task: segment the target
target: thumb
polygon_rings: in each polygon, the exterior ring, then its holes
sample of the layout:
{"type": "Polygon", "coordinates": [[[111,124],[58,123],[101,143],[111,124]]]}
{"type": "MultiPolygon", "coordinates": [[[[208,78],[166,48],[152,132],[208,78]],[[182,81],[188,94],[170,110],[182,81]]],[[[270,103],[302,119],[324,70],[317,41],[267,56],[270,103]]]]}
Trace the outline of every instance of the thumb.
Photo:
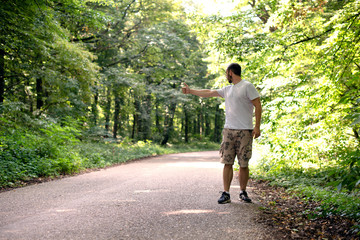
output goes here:
{"type": "Polygon", "coordinates": [[[189,87],[188,86],[185,82],[183,83],[185,87],[189,87]]]}
{"type": "Polygon", "coordinates": [[[257,137],[256,134],[255,130],[253,130],[252,135],[253,138],[256,138],[257,137]]]}

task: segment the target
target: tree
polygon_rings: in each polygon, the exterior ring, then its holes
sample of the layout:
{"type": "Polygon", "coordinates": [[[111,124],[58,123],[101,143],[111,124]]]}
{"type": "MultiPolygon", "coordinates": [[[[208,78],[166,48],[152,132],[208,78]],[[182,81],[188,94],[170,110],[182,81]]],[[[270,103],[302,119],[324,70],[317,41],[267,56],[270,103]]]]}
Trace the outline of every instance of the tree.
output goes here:
{"type": "Polygon", "coordinates": [[[70,15],[77,15],[76,11],[70,12],[66,6],[71,4],[80,6],[80,4],[70,0],[61,2],[41,1],[9,1],[1,6],[2,25],[0,42],[4,60],[1,64],[4,70],[1,76],[3,89],[1,94],[4,101],[22,101],[32,109],[33,101],[32,95],[36,95],[37,107],[40,111],[47,110],[52,114],[59,115],[65,109],[77,109],[72,114],[80,113],[85,111],[90,91],[90,86],[97,73],[97,67],[92,61],[93,57],[81,44],[70,42],[71,33],[60,23],[64,12],[70,15]]]}
{"type": "MultiPolygon", "coordinates": [[[[175,20],[155,25],[151,28],[147,29],[141,33],[141,39],[139,42],[139,49],[147,48],[142,57],[134,63],[133,67],[135,71],[143,75],[145,90],[143,97],[139,96],[139,100],[135,100],[136,106],[146,106],[142,109],[137,107],[140,116],[144,117],[141,125],[146,126],[143,130],[144,134],[152,128],[152,116],[151,112],[145,112],[152,108],[153,97],[155,97],[155,104],[165,102],[164,121],[164,131],[161,142],[162,144],[166,144],[171,137],[173,131],[175,114],[177,105],[181,96],[179,92],[181,82],[188,78],[195,82],[199,78],[203,78],[206,72],[205,68],[205,64],[202,60],[203,55],[195,38],[191,36],[187,27],[178,20],[175,20]],[[137,102],[142,99],[141,105],[137,102]]],[[[141,138],[143,139],[149,134],[146,134],[141,138]]],[[[160,118],[157,114],[157,122],[160,118]]],[[[155,109],[159,109],[158,105],[155,109]]]]}
{"type": "MultiPolygon", "coordinates": [[[[196,115],[191,113],[186,123],[186,140],[201,132],[201,137],[212,133],[209,129],[214,126],[204,110],[204,105],[200,108],[195,106],[199,100],[184,98],[180,92],[181,82],[188,81],[199,87],[204,87],[213,75],[207,77],[206,62],[202,61],[206,55],[195,35],[190,32],[179,4],[169,0],[116,1],[108,0],[91,0],[81,1],[71,0],[49,1],[40,0],[34,1],[11,1],[1,6],[2,24],[0,42],[0,99],[5,105],[11,102],[23,103],[28,113],[35,116],[47,116],[62,121],[70,115],[89,127],[89,131],[101,136],[111,135],[115,138],[129,137],[138,140],[152,140],[165,144],[175,136],[182,137],[183,105],[189,103],[198,114],[195,127],[189,126],[196,115]]],[[[210,106],[208,111],[215,111],[210,106]]]]}

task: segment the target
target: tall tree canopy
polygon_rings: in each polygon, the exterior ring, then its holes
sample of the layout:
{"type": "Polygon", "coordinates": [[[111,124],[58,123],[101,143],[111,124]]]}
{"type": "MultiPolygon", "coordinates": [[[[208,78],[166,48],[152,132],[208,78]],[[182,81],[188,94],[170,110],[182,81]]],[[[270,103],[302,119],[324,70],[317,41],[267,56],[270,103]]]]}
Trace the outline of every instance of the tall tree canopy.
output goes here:
{"type": "Polygon", "coordinates": [[[207,75],[207,64],[204,60],[206,53],[196,37],[185,23],[185,16],[179,3],[168,0],[127,0],[123,1],[101,0],[89,0],[85,1],[69,0],[50,1],[46,0],[27,0],[25,1],[5,1],[0,8],[1,13],[0,62],[0,102],[5,109],[9,110],[14,104],[31,114],[51,117],[60,121],[70,116],[83,122],[92,134],[124,138],[128,137],[135,140],[152,140],[165,144],[176,135],[188,142],[189,134],[207,136],[218,140],[220,134],[213,129],[220,126],[222,117],[215,120],[216,107],[209,105],[210,113],[196,106],[199,99],[186,99],[178,93],[182,81],[187,81],[203,88],[209,79],[207,75]],[[188,111],[186,119],[182,109],[186,104],[188,111]],[[190,121],[195,121],[197,126],[191,128],[190,121]],[[205,114],[213,119],[204,118],[205,114]]]}

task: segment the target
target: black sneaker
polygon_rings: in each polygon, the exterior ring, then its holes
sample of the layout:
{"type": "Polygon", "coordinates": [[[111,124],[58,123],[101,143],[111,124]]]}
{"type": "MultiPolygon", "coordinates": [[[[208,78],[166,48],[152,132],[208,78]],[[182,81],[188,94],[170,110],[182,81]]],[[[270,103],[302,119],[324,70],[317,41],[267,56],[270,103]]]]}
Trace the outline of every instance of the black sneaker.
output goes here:
{"type": "Polygon", "coordinates": [[[241,191],[239,197],[240,200],[250,203],[251,201],[251,200],[248,196],[246,191],[241,191]]]}
{"type": "Polygon", "coordinates": [[[219,204],[223,204],[230,203],[231,201],[230,196],[231,195],[225,192],[222,192],[222,194],[218,201],[219,204]]]}

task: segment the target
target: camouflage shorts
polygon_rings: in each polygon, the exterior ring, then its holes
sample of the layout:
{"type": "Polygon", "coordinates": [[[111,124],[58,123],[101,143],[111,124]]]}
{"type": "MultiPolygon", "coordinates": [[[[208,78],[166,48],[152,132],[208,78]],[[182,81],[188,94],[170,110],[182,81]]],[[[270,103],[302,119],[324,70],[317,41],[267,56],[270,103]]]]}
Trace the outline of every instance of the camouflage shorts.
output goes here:
{"type": "Polygon", "coordinates": [[[227,129],[223,129],[223,140],[221,144],[220,153],[221,159],[221,163],[228,164],[234,164],[235,156],[237,156],[240,167],[248,167],[248,163],[252,155],[252,143],[253,139],[252,134],[252,130],[243,130],[227,129]]]}

